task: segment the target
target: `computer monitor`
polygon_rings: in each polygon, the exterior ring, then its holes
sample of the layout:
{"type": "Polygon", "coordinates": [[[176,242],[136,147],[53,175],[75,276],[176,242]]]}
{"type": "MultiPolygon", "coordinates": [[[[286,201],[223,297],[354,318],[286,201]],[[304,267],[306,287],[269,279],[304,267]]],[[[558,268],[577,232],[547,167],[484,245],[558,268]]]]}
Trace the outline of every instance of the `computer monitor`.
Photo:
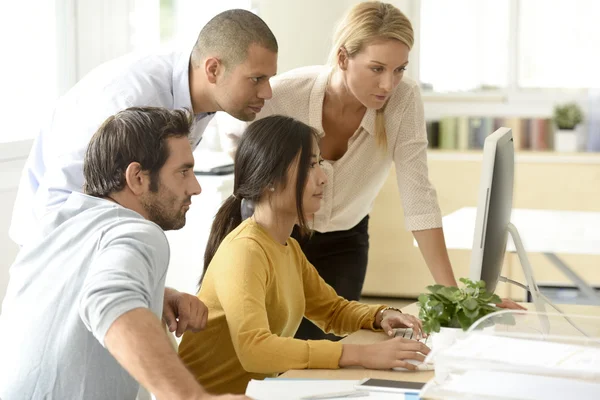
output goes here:
{"type": "Polygon", "coordinates": [[[514,173],[514,147],[511,129],[502,127],[487,137],[484,143],[482,166],[470,269],[470,278],[475,281],[482,280],[486,283],[486,287],[489,291],[494,292],[499,281],[512,283],[529,291],[537,312],[545,312],[545,302],[557,309],[539,290],[528,258],[516,227],[510,222],[513,199],[514,173]],[[501,276],[502,267],[509,233],[512,237],[528,286],[501,276]]]}
{"type": "Polygon", "coordinates": [[[476,219],[470,267],[470,278],[476,281],[481,280],[485,281],[487,289],[491,292],[495,291],[501,272],[507,243],[508,232],[507,227],[510,222],[513,199],[514,161],[514,148],[512,130],[508,128],[500,128],[485,139],[483,153],[482,169],[479,188],[476,219]]]}
{"type": "MultiPolygon", "coordinates": [[[[481,280],[485,281],[487,289],[494,292],[499,281],[507,282],[528,290],[537,312],[541,313],[539,317],[543,331],[547,333],[550,328],[549,320],[545,314],[545,304],[550,305],[560,313],[565,313],[541,293],[534,277],[533,271],[517,229],[511,222],[511,216],[513,200],[514,174],[514,147],[511,129],[502,127],[487,137],[484,143],[482,167],[480,182],[470,269],[470,278],[475,281],[481,280]],[[527,284],[526,285],[501,276],[502,267],[509,233],[513,241],[527,284]]],[[[588,335],[569,318],[565,316],[566,321],[586,336],[588,335]]]]}

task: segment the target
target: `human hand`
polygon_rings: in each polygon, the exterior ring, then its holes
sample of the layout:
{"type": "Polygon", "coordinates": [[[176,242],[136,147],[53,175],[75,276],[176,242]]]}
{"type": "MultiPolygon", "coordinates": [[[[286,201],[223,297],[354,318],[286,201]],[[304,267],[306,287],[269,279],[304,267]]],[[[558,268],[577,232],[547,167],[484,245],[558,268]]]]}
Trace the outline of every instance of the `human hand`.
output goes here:
{"type": "Polygon", "coordinates": [[[165,288],[163,307],[163,319],[167,325],[170,332],[176,332],[176,336],[179,337],[187,330],[191,330],[193,332],[197,332],[204,329],[206,326],[208,315],[208,308],[195,296],[185,293],[183,293],[171,288],[165,288]]]}
{"type": "Polygon", "coordinates": [[[381,323],[381,327],[389,336],[394,337],[394,328],[412,328],[415,336],[414,336],[417,340],[424,336],[422,326],[422,322],[417,318],[409,314],[402,313],[396,310],[390,309],[384,311],[381,323]]]}
{"type": "Polygon", "coordinates": [[[512,300],[507,298],[503,298],[501,299],[501,303],[495,305],[497,306],[497,307],[506,309],[523,310],[527,310],[526,308],[518,304],[512,300]]]}
{"type": "Polygon", "coordinates": [[[223,395],[207,395],[207,397],[202,397],[202,399],[200,400],[252,400],[251,398],[244,395],[236,395],[227,394],[223,395]]]}
{"type": "Polygon", "coordinates": [[[404,360],[410,359],[423,362],[427,354],[431,351],[427,346],[420,342],[415,340],[396,337],[379,343],[361,346],[360,365],[369,369],[389,369],[398,367],[405,368],[409,370],[416,370],[418,367],[404,360]]]}

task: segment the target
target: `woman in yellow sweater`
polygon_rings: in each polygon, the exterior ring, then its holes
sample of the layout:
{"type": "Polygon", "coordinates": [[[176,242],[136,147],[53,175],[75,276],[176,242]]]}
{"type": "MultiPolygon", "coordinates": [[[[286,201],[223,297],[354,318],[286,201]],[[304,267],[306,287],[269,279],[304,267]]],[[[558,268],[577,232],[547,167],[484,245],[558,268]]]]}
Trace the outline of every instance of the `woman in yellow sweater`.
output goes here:
{"type": "Polygon", "coordinates": [[[416,368],[405,359],[423,360],[429,349],[418,341],[396,338],[372,345],[352,345],[326,340],[302,340],[293,338],[304,315],[326,332],[345,335],[361,329],[383,329],[391,336],[395,327],[411,327],[421,333],[421,323],[417,318],[381,305],[366,305],[339,297],[307,260],[296,241],[289,237],[296,223],[304,234],[309,234],[308,221],[320,206],[326,177],[320,166],[321,161],[316,130],[290,117],[271,116],[252,124],[242,137],[235,158],[235,178],[233,195],[224,203],[215,217],[205,255],[205,272],[198,296],[209,308],[207,328],[199,333],[185,332],[179,348],[180,357],[188,368],[208,391],[216,393],[243,393],[250,379],[261,379],[292,369],[355,366],[384,369],[395,367],[416,368]]]}

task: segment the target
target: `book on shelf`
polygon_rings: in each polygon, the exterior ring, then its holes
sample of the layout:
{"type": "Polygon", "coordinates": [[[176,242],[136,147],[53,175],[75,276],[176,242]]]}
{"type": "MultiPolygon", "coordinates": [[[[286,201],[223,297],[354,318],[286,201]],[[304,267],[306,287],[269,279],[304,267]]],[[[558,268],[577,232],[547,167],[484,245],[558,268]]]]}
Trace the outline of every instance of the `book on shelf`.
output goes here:
{"type": "Polygon", "coordinates": [[[481,116],[459,116],[457,117],[444,117],[439,120],[430,120],[426,122],[427,135],[430,148],[448,150],[457,150],[482,149],[486,137],[501,127],[512,128],[515,150],[521,150],[548,151],[553,149],[553,140],[554,134],[553,125],[550,119],[537,117],[527,118],[514,117],[496,118],[481,116]]]}

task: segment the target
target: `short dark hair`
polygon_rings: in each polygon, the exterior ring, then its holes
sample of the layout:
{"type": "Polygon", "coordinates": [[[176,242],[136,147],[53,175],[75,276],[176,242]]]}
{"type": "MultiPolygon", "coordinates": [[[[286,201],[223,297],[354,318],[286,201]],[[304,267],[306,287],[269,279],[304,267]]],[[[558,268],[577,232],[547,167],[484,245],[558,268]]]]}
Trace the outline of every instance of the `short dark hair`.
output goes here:
{"type": "Polygon", "coordinates": [[[278,46],[276,38],[268,26],[261,18],[249,11],[241,9],[233,9],[222,12],[211,19],[202,29],[192,52],[192,64],[197,67],[204,58],[210,55],[217,55],[226,68],[232,67],[241,63],[247,58],[248,50],[252,44],[256,44],[273,52],[278,53],[278,46]]]}
{"type": "Polygon", "coordinates": [[[303,195],[312,161],[313,151],[313,140],[319,138],[316,130],[302,122],[286,116],[274,115],[260,120],[250,125],[243,134],[235,155],[234,180],[233,196],[229,197],[220,208],[216,215],[212,225],[204,257],[204,272],[207,269],[222,240],[242,222],[241,207],[242,198],[256,203],[264,193],[266,189],[272,185],[285,188],[289,170],[298,157],[297,180],[295,190],[297,215],[301,233],[306,234],[310,232],[303,210],[303,195]]]}
{"type": "Polygon", "coordinates": [[[125,173],[128,166],[133,162],[140,163],[142,169],[150,172],[150,191],[158,191],[158,173],[169,157],[169,149],[166,142],[169,137],[188,137],[194,119],[188,110],[169,110],[164,108],[150,107],[133,107],[124,110],[108,118],[100,127],[92,137],[87,149],[84,160],[84,183],[83,190],[86,194],[98,197],[103,197],[123,189],[125,185],[125,173]]]}

